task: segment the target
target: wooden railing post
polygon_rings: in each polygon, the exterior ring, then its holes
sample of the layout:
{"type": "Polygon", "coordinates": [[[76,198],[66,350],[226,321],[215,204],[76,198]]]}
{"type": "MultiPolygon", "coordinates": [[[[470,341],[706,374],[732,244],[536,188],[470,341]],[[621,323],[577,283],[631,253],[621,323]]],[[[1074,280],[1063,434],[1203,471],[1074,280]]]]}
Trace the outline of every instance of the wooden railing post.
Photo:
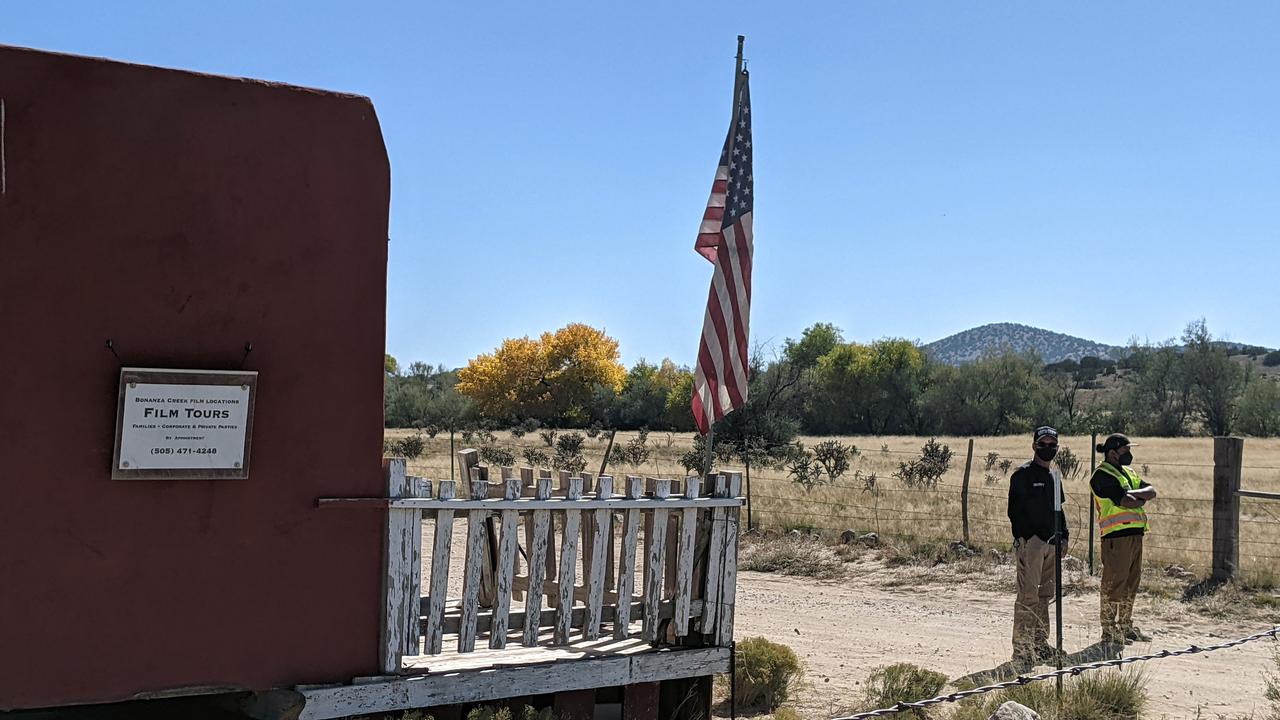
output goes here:
{"type": "Polygon", "coordinates": [[[1213,549],[1212,568],[1212,579],[1223,581],[1233,578],[1239,568],[1239,546],[1240,502],[1238,493],[1241,484],[1242,462],[1244,440],[1240,437],[1214,437],[1213,549]]]}
{"type": "MultiPolygon", "coordinates": [[[[435,518],[434,535],[432,547],[432,560],[425,647],[426,654],[439,654],[442,650],[443,629],[450,560],[454,511],[450,509],[434,510],[435,518]]],[[[454,481],[444,481],[439,484],[438,498],[445,501],[455,499],[455,485],[454,481]]]]}
{"type": "MultiPolygon", "coordinates": [[[[414,562],[420,563],[421,513],[417,510],[401,510],[393,509],[388,511],[384,538],[384,565],[382,594],[381,647],[380,665],[383,672],[391,673],[399,671],[403,654],[418,654],[418,612],[420,589],[420,576],[414,573],[414,562]]],[[[406,461],[401,458],[383,460],[388,498],[403,498],[412,496],[418,484],[406,476],[406,461]]]]}

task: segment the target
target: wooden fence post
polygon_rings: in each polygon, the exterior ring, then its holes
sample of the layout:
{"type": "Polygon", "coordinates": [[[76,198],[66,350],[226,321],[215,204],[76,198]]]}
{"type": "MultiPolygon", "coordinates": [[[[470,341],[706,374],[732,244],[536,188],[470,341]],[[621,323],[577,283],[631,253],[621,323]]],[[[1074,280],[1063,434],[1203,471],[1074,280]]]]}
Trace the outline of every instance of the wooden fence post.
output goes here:
{"type": "Polygon", "coordinates": [[[1213,513],[1213,544],[1212,579],[1225,581],[1234,577],[1239,567],[1239,524],[1240,502],[1238,493],[1241,483],[1243,444],[1243,438],[1218,436],[1214,438],[1213,513]]]}
{"type": "Polygon", "coordinates": [[[974,451],[974,438],[968,439],[968,448],[962,487],[962,513],[963,541],[967,545],[970,539],[969,522],[969,488],[971,468],[974,451]]]}

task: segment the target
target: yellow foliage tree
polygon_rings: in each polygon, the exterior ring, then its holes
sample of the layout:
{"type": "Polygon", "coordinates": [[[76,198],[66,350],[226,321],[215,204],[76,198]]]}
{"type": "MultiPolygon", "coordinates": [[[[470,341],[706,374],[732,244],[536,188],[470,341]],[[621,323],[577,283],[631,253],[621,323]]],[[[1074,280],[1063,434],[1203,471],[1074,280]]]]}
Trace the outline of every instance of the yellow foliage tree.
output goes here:
{"type": "Polygon", "coordinates": [[[537,341],[526,337],[505,340],[492,354],[483,354],[473,359],[458,374],[457,391],[471,399],[482,414],[494,418],[527,417],[549,420],[562,419],[576,421],[585,419],[595,388],[600,385],[617,393],[622,387],[626,372],[619,360],[618,342],[601,331],[584,324],[574,323],[553,332],[543,333],[537,341]]]}

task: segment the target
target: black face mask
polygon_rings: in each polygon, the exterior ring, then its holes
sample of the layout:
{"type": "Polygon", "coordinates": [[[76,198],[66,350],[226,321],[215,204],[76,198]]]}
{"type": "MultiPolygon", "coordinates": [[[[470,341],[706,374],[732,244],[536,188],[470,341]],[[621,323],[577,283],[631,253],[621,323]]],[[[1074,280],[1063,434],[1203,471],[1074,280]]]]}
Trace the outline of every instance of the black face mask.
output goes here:
{"type": "Polygon", "coordinates": [[[1126,451],[1118,457],[1120,465],[1125,466],[1130,465],[1133,461],[1133,455],[1131,451],[1126,451]]]}
{"type": "Polygon", "coordinates": [[[1039,446],[1035,448],[1036,457],[1045,462],[1051,461],[1055,458],[1058,451],[1058,447],[1045,447],[1039,446]]]}

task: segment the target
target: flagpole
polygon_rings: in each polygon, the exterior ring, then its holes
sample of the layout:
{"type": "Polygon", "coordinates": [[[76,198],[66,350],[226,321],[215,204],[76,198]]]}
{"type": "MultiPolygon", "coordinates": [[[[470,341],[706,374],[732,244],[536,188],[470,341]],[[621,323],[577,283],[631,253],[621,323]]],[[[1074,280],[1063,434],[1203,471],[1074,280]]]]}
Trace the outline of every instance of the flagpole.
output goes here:
{"type": "MultiPolygon", "coordinates": [[[[740,81],[743,67],[743,51],[745,39],[745,35],[737,35],[737,43],[736,62],[734,84],[734,91],[732,96],[733,106],[732,117],[736,120],[738,104],[737,87],[740,81]]],[[[713,473],[713,460],[714,427],[712,418],[708,417],[708,431],[706,435],[704,465],[706,474],[713,473]]]]}

